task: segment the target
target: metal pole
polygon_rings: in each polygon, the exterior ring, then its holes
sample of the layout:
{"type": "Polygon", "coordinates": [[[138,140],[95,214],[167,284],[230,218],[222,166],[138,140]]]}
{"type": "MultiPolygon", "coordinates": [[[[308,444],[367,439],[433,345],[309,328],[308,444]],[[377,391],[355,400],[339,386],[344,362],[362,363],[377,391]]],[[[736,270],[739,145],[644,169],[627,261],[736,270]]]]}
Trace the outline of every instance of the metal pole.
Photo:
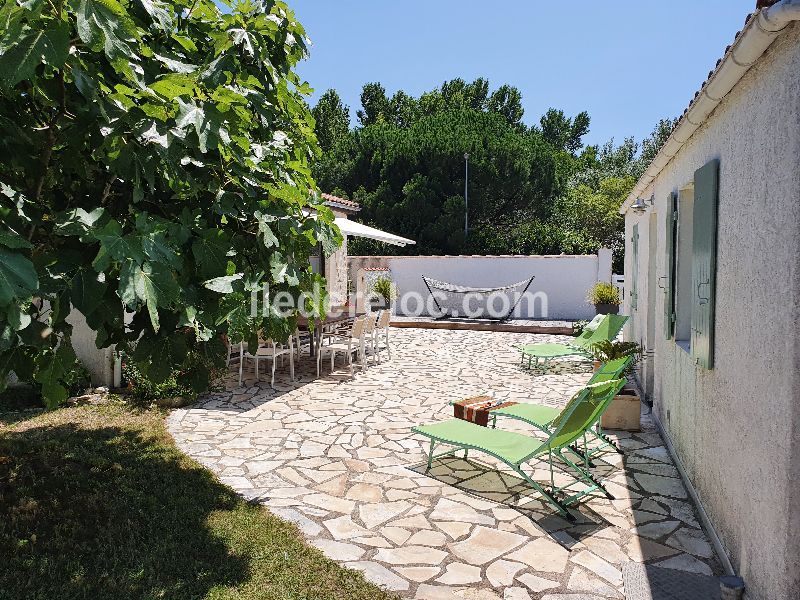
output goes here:
{"type": "Polygon", "coordinates": [[[468,234],[468,176],[469,172],[468,168],[469,154],[465,152],[464,156],[465,160],[465,183],[464,187],[465,209],[465,223],[464,227],[465,239],[468,234]]]}

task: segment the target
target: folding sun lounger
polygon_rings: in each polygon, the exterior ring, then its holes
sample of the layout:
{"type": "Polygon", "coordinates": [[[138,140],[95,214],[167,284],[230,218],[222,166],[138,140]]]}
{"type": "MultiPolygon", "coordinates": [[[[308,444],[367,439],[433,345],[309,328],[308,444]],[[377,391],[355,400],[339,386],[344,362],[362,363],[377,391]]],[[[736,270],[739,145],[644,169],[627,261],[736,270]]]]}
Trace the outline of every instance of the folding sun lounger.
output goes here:
{"type": "MultiPolygon", "coordinates": [[[[506,417],[516,419],[527,423],[548,434],[557,423],[558,417],[567,410],[568,406],[563,409],[545,405],[520,403],[509,406],[492,410],[489,414],[493,428],[496,427],[497,417],[506,417]]],[[[589,385],[623,378],[623,374],[633,361],[632,357],[628,356],[604,363],[588,382],[589,385]]],[[[584,434],[582,451],[580,451],[585,461],[591,462],[592,456],[596,455],[608,447],[621,454],[621,451],[614,442],[604,434],[600,426],[601,413],[599,413],[594,427],[587,428],[588,433],[602,443],[598,446],[589,447],[584,434]]]]}
{"type": "Polygon", "coordinates": [[[568,520],[575,520],[567,508],[580,498],[596,490],[600,490],[609,498],[614,498],[590,472],[588,462],[578,454],[579,462],[584,461],[585,466],[580,466],[564,455],[567,451],[577,454],[570,446],[592,426],[625,383],[623,378],[590,385],[579,391],[570,401],[553,427],[547,439],[542,439],[518,433],[488,428],[458,419],[414,427],[412,431],[430,439],[426,473],[432,467],[432,460],[464,449],[467,460],[469,450],[476,450],[493,456],[507,465],[537,491],[568,520]],[[550,467],[550,488],[546,489],[523,471],[521,466],[537,458],[547,461],[550,467]],[[554,458],[565,466],[564,472],[570,475],[575,481],[560,487],[555,486],[553,467],[554,458]],[[437,443],[454,447],[437,455],[434,451],[437,443]],[[570,495],[566,492],[577,483],[583,483],[586,487],[570,495]]]}
{"type": "Polygon", "coordinates": [[[592,346],[603,340],[614,340],[628,320],[627,316],[610,314],[596,317],[572,343],[566,344],[555,343],[531,344],[519,347],[522,354],[522,364],[524,365],[527,357],[528,367],[546,371],[550,360],[559,357],[574,356],[591,357],[592,346]]]}

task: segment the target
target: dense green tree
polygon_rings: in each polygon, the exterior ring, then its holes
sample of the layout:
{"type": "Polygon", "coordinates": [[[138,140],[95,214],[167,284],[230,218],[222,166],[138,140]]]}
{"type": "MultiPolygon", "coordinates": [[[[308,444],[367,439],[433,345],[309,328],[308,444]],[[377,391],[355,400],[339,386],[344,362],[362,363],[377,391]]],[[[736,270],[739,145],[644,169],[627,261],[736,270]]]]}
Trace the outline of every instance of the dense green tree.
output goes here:
{"type": "Polygon", "coordinates": [[[320,148],[324,151],[328,151],[339,140],[348,134],[350,127],[350,117],[349,108],[343,104],[336,90],[330,89],[323,94],[312,111],[315,122],[315,129],[320,148]]]}
{"type": "Polygon", "coordinates": [[[582,138],[589,132],[590,118],[587,112],[581,112],[573,118],[567,117],[563,111],[552,108],[540,119],[541,131],[544,139],[555,148],[563,150],[573,154],[577,153],[583,145],[582,138]]]}
{"type": "Polygon", "coordinates": [[[363,127],[381,122],[389,122],[392,117],[391,105],[384,88],[380,83],[375,82],[365,84],[360,95],[361,109],[357,111],[357,117],[360,124],[363,127]]]}
{"type": "Polygon", "coordinates": [[[389,105],[389,109],[391,116],[391,121],[400,127],[410,127],[420,116],[420,106],[417,100],[402,91],[398,91],[391,99],[389,105]]]}
{"type": "Polygon", "coordinates": [[[500,215],[524,214],[530,217],[547,218],[554,199],[560,192],[566,180],[558,178],[558,154],[535,132],[521,133],[498,114],[464,108],[422,117],[409,128],[401,128],[389,123],[379,123],[354,131],[347,142],[338,145],[323,162],[328,167],[319,171],[320,185],[325,189],[342,188],[363,204],[360,217],[419,242],[409,251],[426,253],[457,252],[467,248],[463,233],[464,213],[464,152],[470,152],[469,203],[470,220],[476,228],[500,215]]]}
{"type": "MultiPolygon", "coordinates": [[[[98,348],[116,344],[133,350],[129,359],[156,384],[178,369],[183,384],[202,390],[208,383],[209,369],[189,368],[197,357],[214,362],[224,355],[218,332],[255,343],[258,328],[282,339],[293,329],[292,319],[274,313],[250,319],[248,291],[265,283],[296,296],[322,282],[309,267],[309,256],[321,242],[329,252],[341,240],[323,206],[318,220],[305,217],[313,184],[308,164],[318,151],[312,128],[314,122],[302,96],[310,91],[293,70],[306,53],[306,33],[283,1],[239,2],[224,14],[212,0],[150,0],[124,4],[114,0],[4,2],[0,8],[0,249],[0,388],[5,387],[9,371],[39,382],[49,404],[61,402],[68,392],[63,384],[74,359],[67,316],[73,307],[81,312],[97,335],[98,348]]],[[[307,307],[317,312],[322,308],[310,298],[307,307]]]]}
{"type": "Polygon", "coordinates": [[[649,136],[642,141],[642,148],[634,173],[636,177],[641,176],[655,157],[658,152],[669,137],[677,124],[678,118],[672,119],[666,118],[659,121],[649,136]]]}
{"type": "Polygon", "coordinates": [[[487,106],[488,110],[502,115],[510,125],[517,127],[521,127],[524,113],[522,106],[522,97],[521,93],[517,88],[507,85],[502,85],[492,94],[488,101],[487,106]]]}

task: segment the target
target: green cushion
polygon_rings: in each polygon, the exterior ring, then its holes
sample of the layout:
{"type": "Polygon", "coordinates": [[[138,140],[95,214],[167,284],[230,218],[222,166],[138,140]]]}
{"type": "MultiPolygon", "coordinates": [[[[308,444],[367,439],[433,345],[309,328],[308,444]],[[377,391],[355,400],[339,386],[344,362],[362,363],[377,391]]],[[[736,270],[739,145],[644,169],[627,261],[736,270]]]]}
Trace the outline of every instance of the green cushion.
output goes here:
{"type": "Polygon", "coordinates": [[[574,355],[580,351],[563,344],[551,343],[545,343],[541,344],[529,344],[521,347],[521,350],[524,355],[529,355],[541,358],[550,358],[574,355]]]}
{"type": "Polygon", "coordinates": [[[433,424],[414,427],[412,431],[440,442],[462,447],[481,450],[497,457],[511,464],[516,465],[535,454],[546,450],[546,443],[536,438],[517,433],[483,427],[460,419],[454,419],[433,424]]]}
{"type": "Polygon", "coordinates": [[[525,421],[541,427],[545,426],[557,416],[561,411],[561,409],[541,405],[521,403],[507,407],[494,410],[490,414],[495,415],[509,417],[525,421]]]}

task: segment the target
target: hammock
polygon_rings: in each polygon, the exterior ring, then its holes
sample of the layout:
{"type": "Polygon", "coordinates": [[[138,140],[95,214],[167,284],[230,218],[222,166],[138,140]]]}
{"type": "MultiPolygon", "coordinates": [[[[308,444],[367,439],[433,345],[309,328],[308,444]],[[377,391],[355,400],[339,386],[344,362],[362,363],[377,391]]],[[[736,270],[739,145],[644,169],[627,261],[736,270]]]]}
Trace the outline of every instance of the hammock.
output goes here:
{"type": "Polygon", "coordinates": [[[434,279],[426,276],[421,276],[441,314],[440,318],[446,317],[481,318],[496,319],[502,321],[508,320],[525,294],[535,277],[512,284],[498,287],[475,287],[463,286],[434,279]],[[493,309],[496,297],[502,297],[502,293],[519,288],[523,288],[516,297],[509,297],[510,309],[499,317],[493,309]],[[465,303],[467,294],[484,297],[476,300],[483,300],[476,310],[472,302],[477,298],[470,298],[469,307],[465,303]]]}

